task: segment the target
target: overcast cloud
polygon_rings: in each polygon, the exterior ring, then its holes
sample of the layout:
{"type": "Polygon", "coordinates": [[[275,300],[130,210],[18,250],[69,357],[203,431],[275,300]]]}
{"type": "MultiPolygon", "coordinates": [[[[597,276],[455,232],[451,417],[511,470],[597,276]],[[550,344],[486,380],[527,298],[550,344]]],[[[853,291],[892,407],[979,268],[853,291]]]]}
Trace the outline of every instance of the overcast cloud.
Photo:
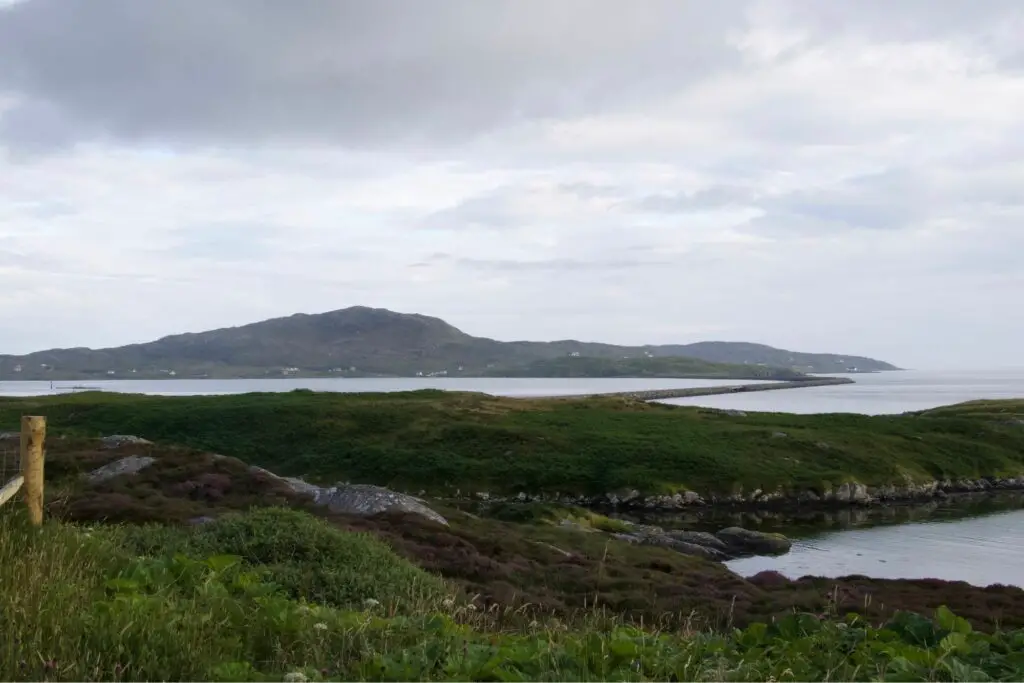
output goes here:
{"type": "Polygon", "coordinates": [[[1019,0],[786,1],[620,0],[216,0],[0,0],[0,354],[57,346],[114,345],[290,314],[365,305],[440,316],[473,334],[509,339],[577,338],[625,343],[679,343],[711,339],[757,341],[794,349],[870,355],[911,367],[1019,365],[1024,326],[1024,9],[1019,0]]]}

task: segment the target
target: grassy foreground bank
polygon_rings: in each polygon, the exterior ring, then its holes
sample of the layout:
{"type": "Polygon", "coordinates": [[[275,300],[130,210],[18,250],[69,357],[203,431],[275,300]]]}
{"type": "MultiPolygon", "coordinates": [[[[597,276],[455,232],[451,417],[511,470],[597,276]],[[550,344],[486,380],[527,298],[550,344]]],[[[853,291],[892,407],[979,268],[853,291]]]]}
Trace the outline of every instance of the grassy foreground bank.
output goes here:
{"type": "Polygon", "coordinates": [[[591,610],[570,621],[521,616],[519,610],[478,608],[442,581],[414,567],[369,535],[344,532],[303,512],[275,509],[230,514],[199,528],[82,526],[50,521],[42,530],[29,528],[8,508],[0,517],[0,677],[4,680],[923,680],[1019,680],[1024,674],[1024,629],[980,633],[943,607],[931,619],[903,612],[882,624],[843,614],[795,614],[744,628],[708,631],[629,624],[602,610],[591,610]]]}
{"type": "Polygon", "coordinates": [[[320,482],[351,481],[433,492],[548,493],[598,494],[634,488],[646,493],[672,493],[688,489],[704,493],[732,493],[742,490],[786,488],[818,491],[848,481],[877,485],[936,480],[1021,475],[1024,471],[1024,401],[981,402],[902,416],[746,414],[653,404],[619,398],[591,398],[554,401],[497,398],[479,394],[430,391],[378,394],[293,393],[202,397],[160,397],[93,393],[32,399],[0,399],[0,428],[14,428],[21,413],[47,414],[53,430],[94,436],[121,432],[227,454],[285,475],[303,476],[320,482]]]}

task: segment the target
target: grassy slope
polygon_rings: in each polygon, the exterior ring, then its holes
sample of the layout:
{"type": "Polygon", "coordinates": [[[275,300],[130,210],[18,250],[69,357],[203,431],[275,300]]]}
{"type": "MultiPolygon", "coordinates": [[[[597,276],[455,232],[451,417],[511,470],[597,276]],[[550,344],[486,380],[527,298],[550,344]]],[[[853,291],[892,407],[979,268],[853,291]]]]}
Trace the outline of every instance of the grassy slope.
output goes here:
{"type": "Polygon", "coordinates": [[[781,487],[817,489],[852,479],[868,484],[902,483],[904,475],[919,479],[995,476],[1024,473],[1024,426],[1015,421],[1024,416],[1024,401],[989,403],[980,416],[974,403],[926,415],[897,416],[750,414],[745,417],[712,411],[610,399],[532,400],[499,399],[478,394],[423,392],[383,394],[341,394],[301,392],[213,397],[148,397],[99,394],[0,400],[0,429],[14,428],[21,413],[40,413],[50,416],[52,428],[92,434],[133,433],[155,440],[223,452],[287,475],[302,475],[321,480],[369,482],[409,489],[601,493],[629,488],[662,493],[687,488],[706,493],[781,487]]]}
{"type": "Polygon", "coordinates": [[[302,589],[308,599],[349,602],[364,597],[409,599],[399,585],[409,577],[399,565],[393,575],[401,580],[375,580],[382,590],[372,591],[360,574],[374,575],[374,567],[389,563],[379,552],[364,548],[352,559],[344,548],[335,552],[331,534],[309,532],[313,527],[296,523],[296,517],[273,516],[273,535],[260,531],[258,522],[230,523],[199,527],[199,541],[182,544],[179,531],[162,532],[158,525],[189,527],[194,519],[232,519],[257,507],[285,507],[322,517],[341,529],[379,538],[412,563],[451,582],[464,595],[477,596],[481,608],[515,609],[527,621],[542,614],[570,620],[594,602],[622,617],[670,627],[686,625],[706,627],[741,626],[798,611],[855,611],[875,621],[890,617],[894,608],[929,613],[944,603],[982,629],[998,624],[1024,626],[1024,605],[1019,588],[990,589],[946,582],[803,579],[798,581],[742,579],[722,565],[652,546],[634,546],[602,535],[561,528],[552,522],[571,515],[586,526],[615,530],[614,520],[553,505],[507,505],[488,511],[485,518],[441,506],[437,508],[451,523],[447,528],[413,515],[390,515],[362,518],[331,514],[292,492],[277,479],[252,469],[237,459],[166,445],[135,445],[105,450],[95,440],[55,438],[50,441],[47,457],[47,518],[79,523],[150,525],[132,536],[135,553],[172,552],[233,553],[272,564],[273,580],[302,589]],[[92,484],[79,475],[129,455],[154,457],[157,461],[140,473],[92,484]],[[288,545],[302,541],[301,554],[288,545]]]}
{"type": "Polygon", "coordinates": [[[554,359],[545,359],[521,365],[495,369],[486,373],[490,376],[501,377],[589,377],[593,378],[614,377],[693,378],[738,379],[767,379],[790,380],[806,378],[805,374],[787,368],[727,363],[714,363],[686,357],[667,357],[615,359],[591,357],[561,357],[554,359]]]}
{"type": "Polygon", "coordinates": [[[277,680],[300,670],[309,680],[597,680],[793,680],[895,678],[902,680],[1019,680],[1024,668],[1024,631],[998,631],[1024,625],[1020,589],[928,581],[873,581],[863,578],[786,580],[774,575],[745,581],[720,565],[657,548],[635,547],[595,534],[487,520],[447,510],[451,528],[400,515],[357,519],[276,508],[250,510],[250,505],[304,506],[275,482],[237,461],[177,447],[136,445],[108,451],[89,440],[55,438],[50,441],[47,470],[48,522],[42,531],[25,528],[20,504],[0,508],[0,631],[0,680],[277,680]],[[129,454],[156,456],[157,462],[141,473],[98,484],[85,482],[78,474],[129,454]],[[936,624],[893,609],[929,614],[947,604],[985,633],[941,610],[936,624]],[[83,528],[61,520],[170,522],[140,526],[95,525],[83,528]],[[195,513],[218,518],[195,528],[179,524],[195,513]],[[852,610],[863,618],[841,619],[852,610]]]}
{"type": "Polygon", "coordinates": [[[706,631],[689,628],[636,627],[603,610],[592,610],[568,622],[557,618],[519,619],[515,609],[481,609],[461,596],[446,594],[439,582],[406,563],[370,537],[344,532],[302,513],[274,509],[234,515],[196,529],[95,527],[88,529],[51,521],[41,531],[27,528],[9,509],[0,514],[0,621],[5,637],[0,644],[0,678],[11,680],[592,680],[1019,680],[1024,671],[1024,630],[980,633],[945,609],[937,610],[935,622],[912,614],[897,614],[881,628],[869,620],[835,612],[790,615],[768,624],[755,623],[742,630],[706,631]],[[306,588],[310,576],[343,588],[337,593],[311,593],[306,588]]]}

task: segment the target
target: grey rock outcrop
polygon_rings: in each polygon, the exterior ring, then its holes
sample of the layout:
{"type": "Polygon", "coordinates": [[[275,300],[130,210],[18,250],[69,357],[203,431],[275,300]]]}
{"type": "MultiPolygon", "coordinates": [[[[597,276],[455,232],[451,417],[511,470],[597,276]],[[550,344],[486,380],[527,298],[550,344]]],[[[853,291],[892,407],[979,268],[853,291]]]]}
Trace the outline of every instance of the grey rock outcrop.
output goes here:
{"type": "Polygon", "coordinates": [[[723,554],[727,554],[729,549],[727,545],[720,539],[713,534],[707,532],[687,531],[669,531],[664,534],[674,540],[697,545],[717,551],[723,554]]]}
{"type": "Polygon", "coordinates": [[[141,471],[156,462],[156,458],[148,456],[136,456],[132,455],[108,464],[84,475],[87,480],[91,483],[100,483],[122,475],[135,474],[141,471]]]}
{"type": "Polygon", "coordinates": [[[297,493],[311,496],[316,505],[323,506],[334,513],[362,516],[370,516],[385,512],[403,512],[418,515],[448,527],[448,520],[427,506],[421,499],[382,487],[371,485],[342,484],[331,487],[321,487],[293,477],[282,477],[262,468],[251,466],[250,471],[277,479],[297,493]]]}
{"type": "Polygon", "coordinates": [[[739,527],[730,527],[719,531],[716,535],[730,550],[732,554],[783,554],[791,550],[792,542],[780,534],[768,533],[750,530],[739,527]]]}
{"type": "Polygon", "coordinates": [[[663,547],[668,548],[685,555],[700,557],[706,559],[716,561],[723,561],[729,558],[725,553],[703,545],[683,541],[666,534],[646,536],[639,542],[643,545],[663,547]]]}
{"type": "Polygon", "coordinates": [[[412,496],[395,492],[382,487],[370,485],[343,485],[324,490],[316,499],[317,504],[323,505],[333,512],[363,516],[369,516],[389,511],[397,511],[419,515],[438,523],[447,526],[448,522],[445,518],[425,505],[423,501],[412,496]]]}
{"type": "Polygon", "coordinates": [[[153,442],[137,436],[131,435],[113,435],[100,438],[102,448],[113,449],[128,445],[152,445],[153,442]]]}

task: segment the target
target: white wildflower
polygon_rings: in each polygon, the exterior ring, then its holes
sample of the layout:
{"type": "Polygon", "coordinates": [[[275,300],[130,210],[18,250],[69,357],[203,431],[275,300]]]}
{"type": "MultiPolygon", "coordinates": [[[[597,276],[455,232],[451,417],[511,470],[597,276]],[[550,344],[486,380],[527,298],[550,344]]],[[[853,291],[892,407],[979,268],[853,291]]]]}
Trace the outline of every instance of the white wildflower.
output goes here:
{"type": "Polygon", "coordinates": [[[323,622],[318,622],[313,625],[313,628],[318,631],[326,631],[328,628],[327,624],[323,622]]]}
{"type": "Polygon", "coordinates": [[[363,604],[365,609],[371,609],[380,605],[379,601],[373,598],[365,599],[363,604]]]}
{"type": "Polygon", "coordinates": [[[290,672],[284,676],[284,681],[287,683],[307,683],[308,679],[302,672],[290,672]]]}

